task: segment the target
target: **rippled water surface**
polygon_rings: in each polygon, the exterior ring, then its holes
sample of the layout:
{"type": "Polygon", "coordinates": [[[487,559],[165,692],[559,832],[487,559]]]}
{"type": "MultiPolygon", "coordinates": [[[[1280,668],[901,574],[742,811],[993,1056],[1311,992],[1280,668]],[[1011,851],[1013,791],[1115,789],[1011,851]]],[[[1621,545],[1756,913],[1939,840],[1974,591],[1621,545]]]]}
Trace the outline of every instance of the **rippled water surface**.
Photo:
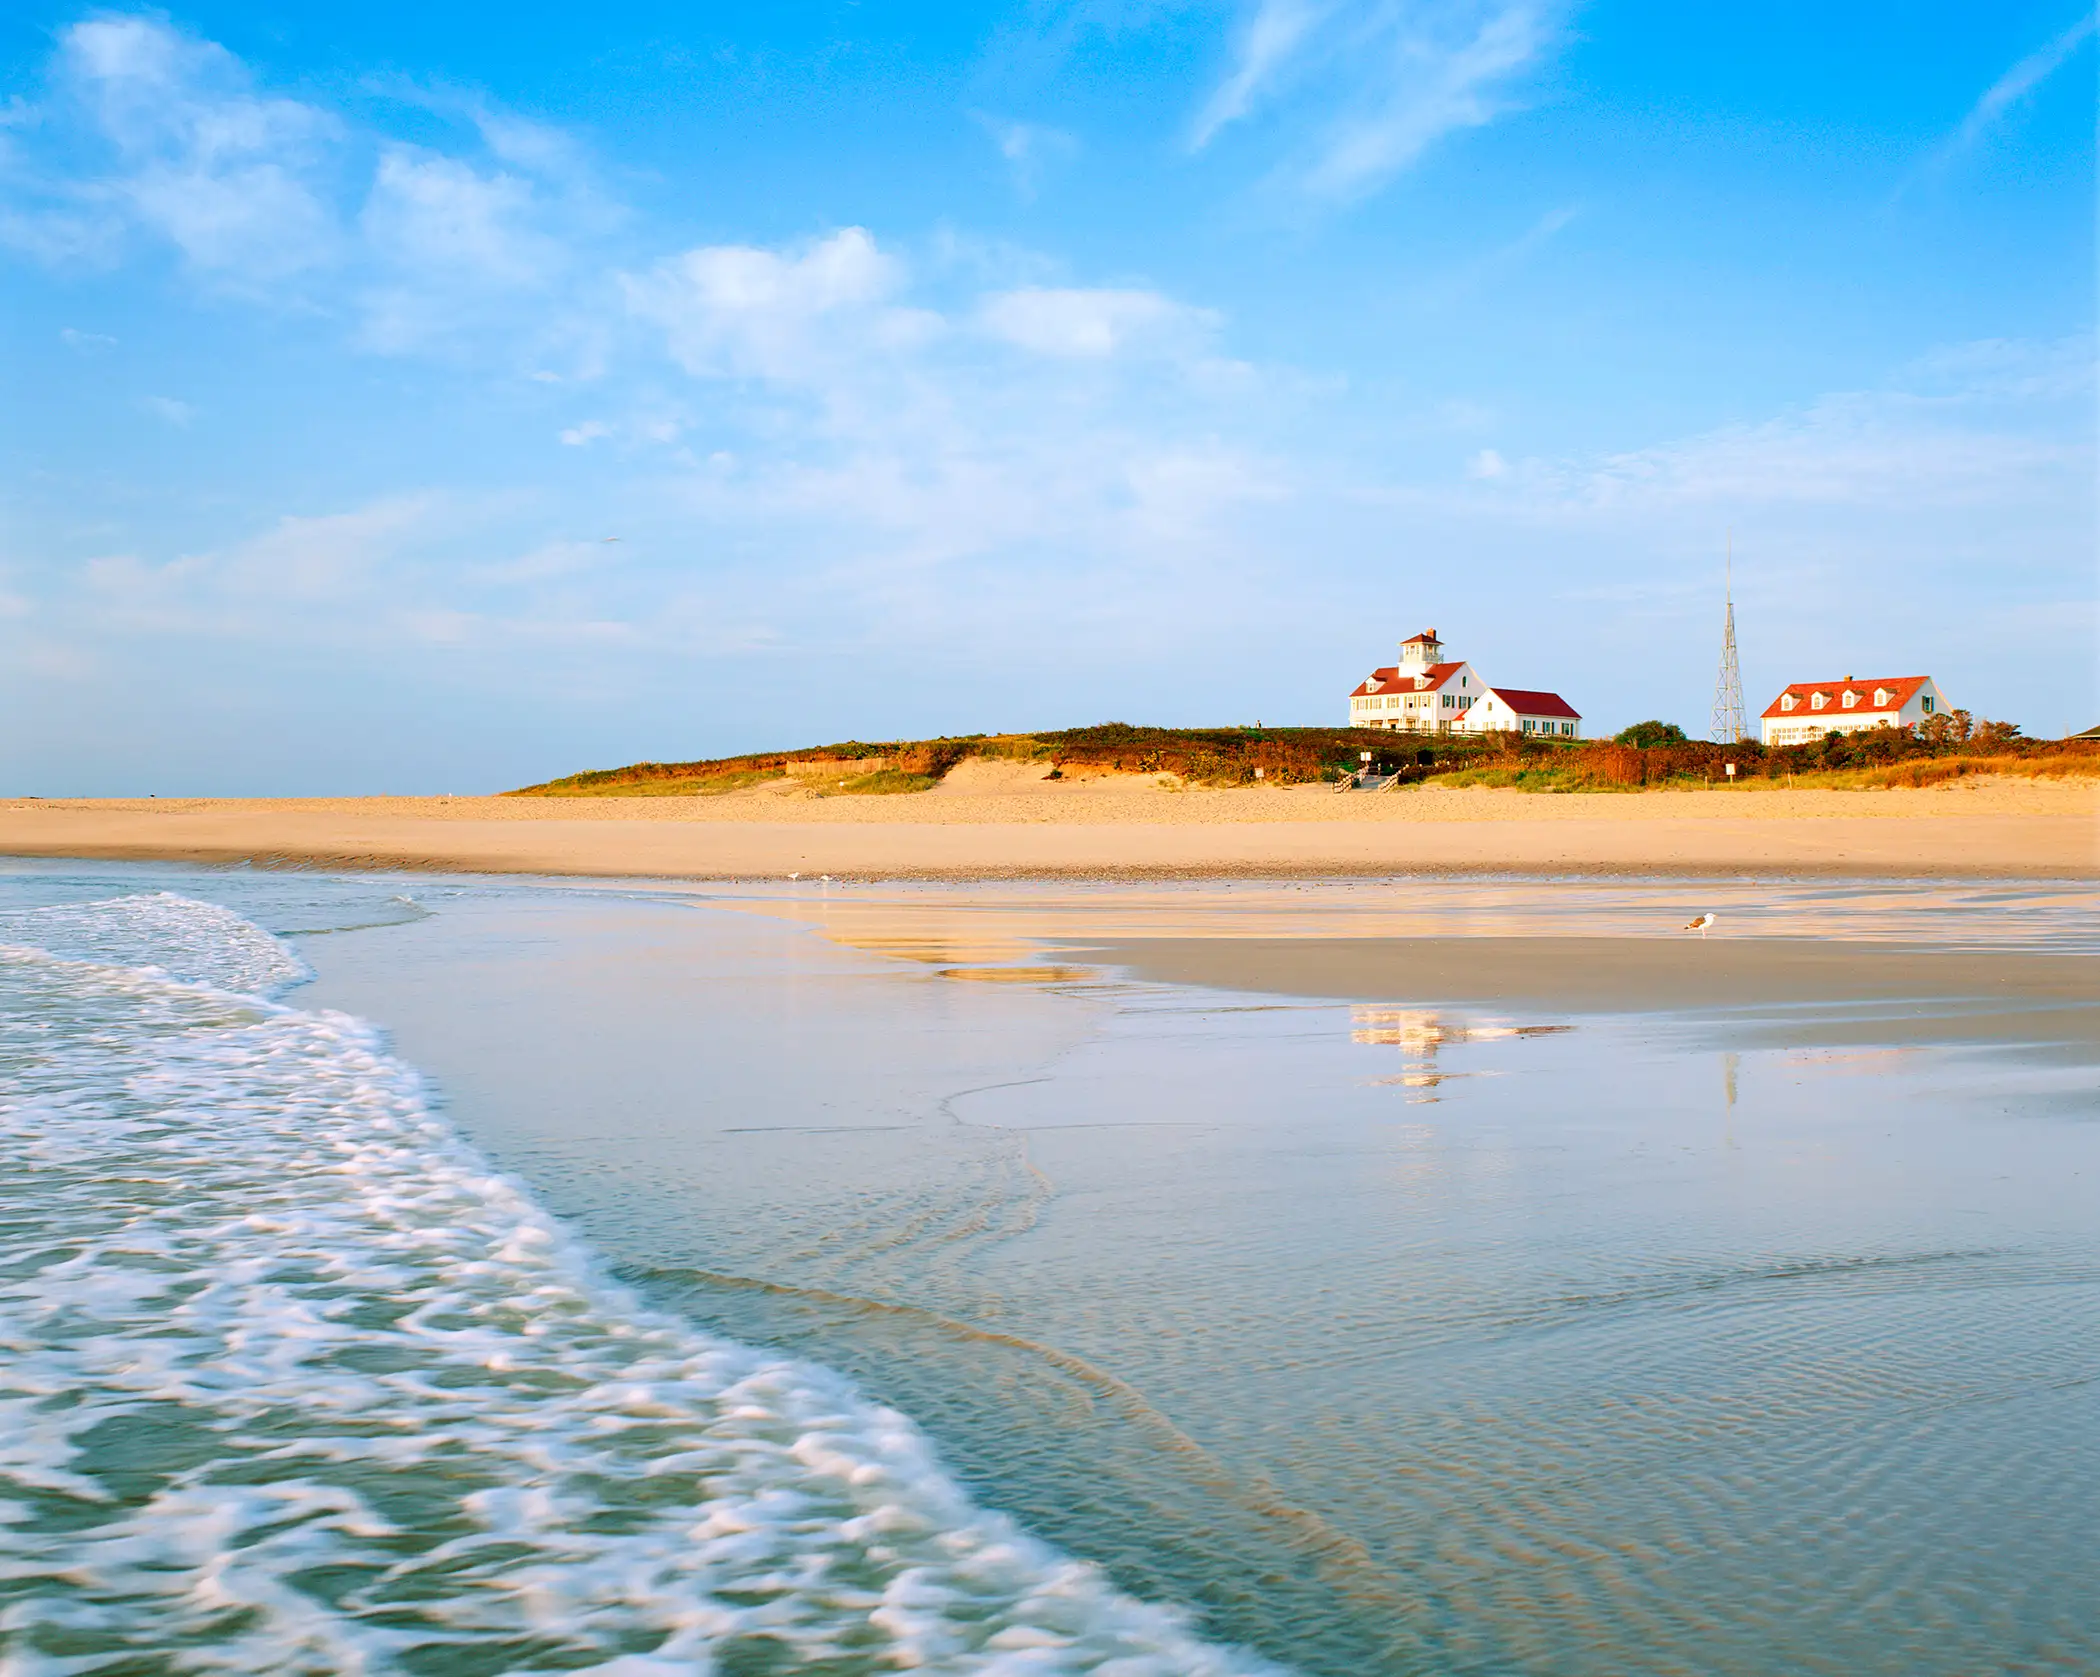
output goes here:
{"type": "MultiPolygon", "coordinates": [[[[1059,953],[1077,922],[1138,936],[1187,916],[1158,893],[1099,896],[1051,915],[1009,893],[804,893],[773,901],[617,888],[38,869],[18,873],[5,926],[11,1149],[4,1365],[16,1383],[0,1461],[28,1518],[8,1528],[1,1634],[27,1671],[142,1670],[171,1624],[207,1670],[675,1671],[940,1669],[1501,1673],[2100,1670],[2089,1556],[2100,1537],[2100,1119],[2091,1043],[1793,1045],[1771,1021],[1481,1011],[1138,984],[1059,953]],[[127,909],[34,906],[121,893],[127,909]],[[139,895],[165,886],[241,916],[139,895]],[[1132,1598],[1186,1607],[1194,1630],[1132,1598]]],[[[1779,930],[1999,948],[2089,949],[2092,906],[2075,891],[1852,886],[1729,905],[1779,930]]],[[[1368,910],[1447,934],[1468,918],[1610,932],[1678,909],[1682,888],[1465,885],[1457,898],[1246,897],[1243,923],[1328,930],[1368,910]]]]}

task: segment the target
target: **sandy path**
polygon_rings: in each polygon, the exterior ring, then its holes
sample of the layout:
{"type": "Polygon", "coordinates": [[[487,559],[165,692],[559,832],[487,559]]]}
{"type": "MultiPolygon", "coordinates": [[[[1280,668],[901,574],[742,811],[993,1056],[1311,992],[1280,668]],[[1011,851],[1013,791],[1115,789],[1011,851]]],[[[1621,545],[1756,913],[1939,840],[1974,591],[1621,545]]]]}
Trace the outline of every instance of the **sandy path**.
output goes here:
{"type": "Polygon", "coordinates": [[[1990,779],[1923,791],[1838,792],[1769,790],[1543,795],[1476,789],[1337,794],[1328,788],[1223,791],[1167,788],[1138,776],[1043,784],[1032,770],[968,764],[935,793],[897,797],[823,797],[796,785],[709,798],[387,798],[262,800],[17,800],[0,804],[0,854],[705,878],[759,878],[795,872],[897,877],[1160,876],[1375,873],[1416,870],[1750,871],[2100,877],[2100,785],[1990,779]]]}

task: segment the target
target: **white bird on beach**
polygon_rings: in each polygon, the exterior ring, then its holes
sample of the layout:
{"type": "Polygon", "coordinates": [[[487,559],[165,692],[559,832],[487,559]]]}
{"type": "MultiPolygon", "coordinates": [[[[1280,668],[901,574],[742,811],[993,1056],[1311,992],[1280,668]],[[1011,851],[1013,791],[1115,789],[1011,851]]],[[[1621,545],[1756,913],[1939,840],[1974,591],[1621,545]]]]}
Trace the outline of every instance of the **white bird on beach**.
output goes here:
{"type": "Polygon", "coordinates": [[[1708,929],[1716,923],[1717,917],[1713,912],[1707,912],[1700,915],[1686,925],[1684,930],[1688,932],[1697,931],[1703,938],[1708,929]]]}

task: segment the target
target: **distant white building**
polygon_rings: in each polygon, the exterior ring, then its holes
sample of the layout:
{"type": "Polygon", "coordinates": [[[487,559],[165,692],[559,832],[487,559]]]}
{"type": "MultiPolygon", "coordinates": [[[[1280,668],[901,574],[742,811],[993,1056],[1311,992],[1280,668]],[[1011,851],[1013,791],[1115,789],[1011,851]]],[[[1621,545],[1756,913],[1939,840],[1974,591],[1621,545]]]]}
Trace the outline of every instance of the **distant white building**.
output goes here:
{"type": "Polygon", "coordinates": [[[1767,746],[1793,745],[1820,739],[1831,732],[1850,733],[1885,727],[1913,728],[1948,709],[1944,696],[1929,677],[1883,678],[1859,682],[1848,676],[1843,681],[1790,684],[1761,714],[1762,742],[1767,746]]]}
{"type": "Polygon", "coordinates": [[[1447,732],[1463,719],[1483,690],[1469,663],[1443,661],[1443,646],[1432,628],[1401,643],[1399,664],[1374,670],[1350,695],[1349,727],[1424,732],[1447,732]]]}
{"type": "Polygon", "coordinates": [[[1350,695],[1349,726],[1415,732],[1508,732],[1580,738],[1580,715],[1555,693],[1486,686],[1468,662],[1447,660],[1434,628],[1401,642],[1399,663],[1373,671],[1350,695]]]}
{"type": "Polygon", "coordinates": [[[1581,716],[1557,694],[1543,691],[1495,687],[1484,690],[1483,696],[1470,711],[1463,731],[1476,733],[1500,731],[1574,739],[1581,737],[1581,716]]]}

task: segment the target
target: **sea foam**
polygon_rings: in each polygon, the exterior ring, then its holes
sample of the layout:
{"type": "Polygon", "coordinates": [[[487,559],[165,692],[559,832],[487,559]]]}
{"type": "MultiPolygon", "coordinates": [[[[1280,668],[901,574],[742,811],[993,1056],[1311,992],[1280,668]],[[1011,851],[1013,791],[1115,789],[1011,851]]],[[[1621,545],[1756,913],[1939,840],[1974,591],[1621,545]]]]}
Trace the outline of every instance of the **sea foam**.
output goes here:
{"type": "Polygon", "coordinates": [[[122,1669],[254,1674],[599,1672],[614,1677],[710,1672],[1249,1673],[1273,1668],[1197,1637],[1179,1611],[1138,1601],[964,1497],[911,1423],[825,1370],[715,1338],[642,1306],[516,1184],[496,1174],[435,1115],[420,1080],[360,1021],[269,1000],[306,970],[279,942],[228,910],[166,894],[0,916],[0,1627],[0,1670],[12,1677],[122,1669]]]}

